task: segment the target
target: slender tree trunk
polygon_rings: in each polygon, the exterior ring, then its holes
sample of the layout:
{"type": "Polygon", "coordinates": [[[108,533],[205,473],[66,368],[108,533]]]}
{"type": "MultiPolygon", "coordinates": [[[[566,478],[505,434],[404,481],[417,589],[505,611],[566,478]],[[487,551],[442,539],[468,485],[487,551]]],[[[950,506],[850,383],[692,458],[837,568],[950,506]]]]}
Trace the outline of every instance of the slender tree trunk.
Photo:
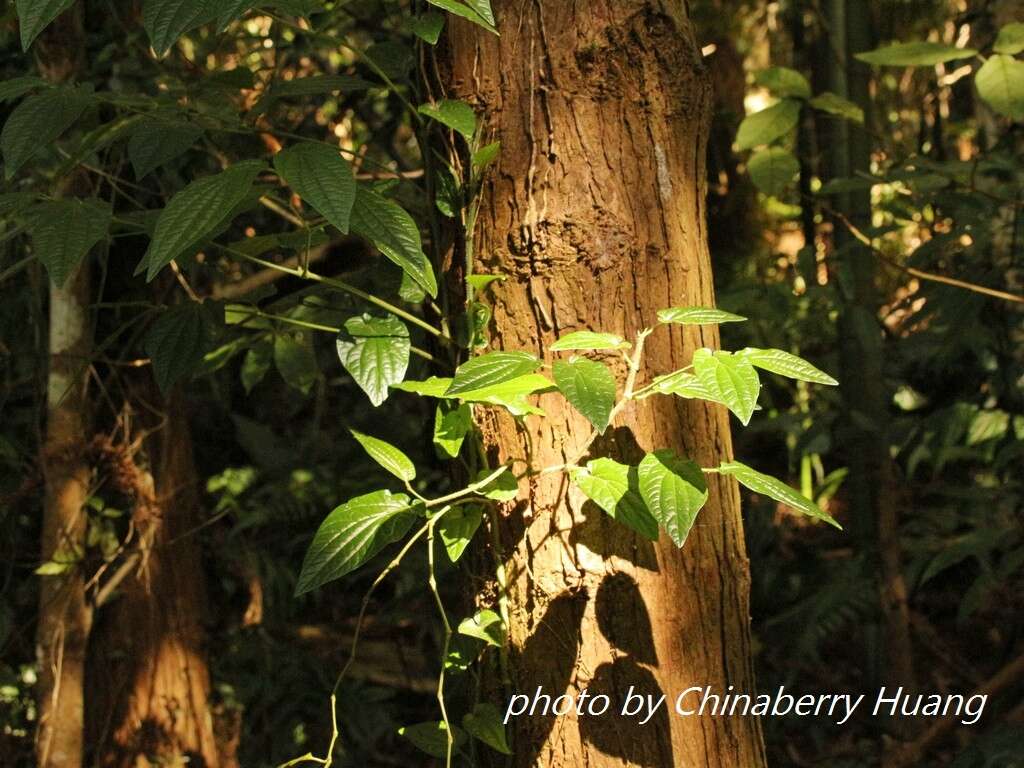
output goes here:
{"type": "MultiPolygon", "coordinates": [[[[91,471],[85,456],[91,408],[87,391],[87,370],[93,343],[88,307],[90,300],[90,267],[86,260],[60,289],[50,282],[49,311],[49,369],[47,383],[47,416],[42,461],[45,478],[45,493],[40,554],[43,562],[75,559],[83,553],[87,520],[83,510],[89,494],[91,471]]],[[[92,610],[86,599],[83,570],[75,564],[61,575],[41,577],[36,651],[39,670],[36,751],[39,768],[77,768],[82,764],[84,675],[88,639],[92,621],[92,610]]],[[[35,44],[41,73],[53,83],[71,78],[80,66],[84,50],[81,9],[77,6],[57,19],[35,44]]],[[[54,193],[58,196],[84,193],[88,181],[75,172],[64,179],[54,193]]]]}
{"type": "MultiPolygon", "coordinates": [[[[109,606],[101,613],[91,648],[91,677],[96,696],[90,708],[89,731],[97,751],[96,763],[104,768],[139,768],[188,758],[190,767],[215,768],[235,766],[234,755],[220,755],[209,701],[211,691],[202,621],[206,605],[200,546],[195,527],[199,524],[198,479],[193,459],[191,435],[181,398],[176,396],[161,404],[158,396],[153,400],[162,406],[162,422],[147,426],[156,430],[146,443],[146,463],[129,459],[122,476],[130,477],[134,495],[133,519],[138,556],[109,606]],[[153,473],[138,469],[148,463],[153,473]]],[[[154,407],[143,404],[143,413],[154,407]]]]}
{"type": "MultiPolygon", "coordinates": [[[[840,345],[841,385],[845,405],[844,444],[851,473],[847,482],[853,533],[868,556],[870,574],[877,575],[883,624],[884,663],[874,676],[885,684],[914,688],[913,658],[906,584],[903,578],[894,470],[888,451],[886,393],[884,388],[882,334],[879,318],[874,255],[847,232],[842,223],[835,222],[834,261],[840,299],[840,345]]],[[[870,117],[869,70],[851,54],[873,48],[867,6],[845,0],[831,0],[827,6],[831,46],[830,89],[858,104],[870,117]]],[[[845,121],[834,121],[831,149],[830,175],[835,178],[870,172],[870,136],[845,121]]],[[[862,231],[870,227],[870,195],[866,192],[842,194],[836,201],[843,214],[862,231]]],[[[901,727],[902,721],[896,718],[892,727],[901,727]]]]}
{"type": "MultiPolygon", "coordinates": [[[[477,229],[477,270],[510,275],[494,291],[493,347],[538,351],[567,331],[585,328],[631,334],[654,321],[658,307],[714,302],[704,220],[705,149],[710,103],[708,82],[682,2],[611,0],[581,4],[550,0],[495,2],[500,38],[455,21],[449,37],[452,91],[480,107],[503,150],[486,189],[477,229]]],[[[692,685],[753,692],[748,613],[748,569],[735,484],[713,475],[709,501],[682,551],[663,538],[656,545],[638,539],[598,511],[556,474],[523,483],[523,502],[503,514],[499,536],[507,572],[513,687],[518,691],[606,693],[620,700],[629,689],[668,697],[668,707],[643,728],[622,717],[519,718],[514,724],[516,766],[763,766],[765,758],[758,720],[738,717],[678,717],[670,713],[675,696],[692,685]]],[[[727,413],[707,404],[653,398],[629,407],[591,452],[636,462],[645,450],[671,446],[708,465],[731,456],[727,413]]],[[[534,467],[564,463],[586,441],[591,426],[555,396],[540,399],[547,416],[520,423],[494,408],[481,415],[486,446],[495,461],[527,456],[534,467]]],[[[651,337],[641,379],[685,366],[694,347],[718,345],[715,329],[675,327],[651,337]]]]}

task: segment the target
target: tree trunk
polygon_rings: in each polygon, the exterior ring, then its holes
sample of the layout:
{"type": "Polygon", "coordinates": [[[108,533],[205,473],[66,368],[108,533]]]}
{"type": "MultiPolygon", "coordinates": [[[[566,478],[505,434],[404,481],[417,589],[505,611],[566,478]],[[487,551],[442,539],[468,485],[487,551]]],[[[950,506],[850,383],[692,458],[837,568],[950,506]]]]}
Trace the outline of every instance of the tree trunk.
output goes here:
{"type": "MultiPolygon", "coordinates": [[[[236,765],[233,755],[219,755],[209,698],[211,692],[202,621],[206,604],[200,544],[197,535],[199,498],[190,432],[181,397],[173,397],[157,406],[164,417],[146,443],[147,462],[129,462],[121,476],[129,475],[134,494],[133,520],[138,555],[110,605],[101,612],[91,650],[91,673],[97,697],[90,707],[89,730],[97,752],[96,763],[104,768],[130,768],[169,763],[187,758],[191,767],[214,768],[236,765]],[[153,474],[137,468],[148,462],[153,474]]],[[[153,405],[141,405],[140,411],[151,411],[153,405]]]]}
{"type": "MultiPolygon", "coordinates": [[[[503,150],[483,193],[476,246],[478,272],[505,272],[510,278],[494,288],[493,348],[542,351],[562,333],[585,328],[629,334],[654,323],[658,307],[714,303],[704,219],[705,147],[710,105],[709,85],[682,3],[618,0],[580,4],[549,0],[526,3],[496,2],[500,38],[461,22],[452,23],[449,40],[451,91],[481,108],[503,150]]],[[[678,717],[670,712],[676,695],[693,685],[753,692],[748,611],[749,578],[736,485],[722,477],[710,475],[710,498],[682,551],[665,538],[651,545],[601,514],[559,475],[548,475],[522,483],[522,502],[502,516],[500,539],[507,571],[513,686],[517,692],[602,692],[620,700],[631,685],[641,692],[667,695],[667,707],[645,727],[623,717],[522,717],[514,722],[516,766],[763,766],[765,761],[758,720],[738,717],[678,717]]],[[[708,466],[732,456],[726,411],[698,402],[653,398],[630,406],[590,452],[637,462],[645,451],[670,446],[708,466]]],[[[543,396],[540,403],[548,415],[518,424],[503,411],[488,409],[480,419],[487,449],[496,462],[527,456],[534,468],[564,463],[586,442],[591,426],[556,396],[543,396]]],[[[714,327],[671,327],[649,338],[641,379],[685,366],[694,347],[718,345],[714,327]]]]}
{"type": "MultiPolygon", "coordinates": [[[[90,267],[85,260],[61,289],[50,283],[49,306],[49,368],[47,382],[47,414],[42,463],[45,479],[45,493],[41,539],[41,562],[76,560],[84,550],[87,519],[83,511],[89,495],[91,471],[85,455],[91,408],[87,392],[87,374],[93,343],[88,307],[90,302],[90,267]]],[[[60,575],[41,577],[36,652],[39,670],[36,751],[39,768],[77,768],[82,765],[84,676],[87,646],[93,612],[86,598],[83,570],[77,563],[60,575]]],[[[78,6],[58,18],[35,43],[40,72],[53,83],[71,78],[80,66],[84,50],[81,10],[78,6]]],[[[87,193],[87,179],[74,172],[59,183],[55,196],[87,193]]]]}

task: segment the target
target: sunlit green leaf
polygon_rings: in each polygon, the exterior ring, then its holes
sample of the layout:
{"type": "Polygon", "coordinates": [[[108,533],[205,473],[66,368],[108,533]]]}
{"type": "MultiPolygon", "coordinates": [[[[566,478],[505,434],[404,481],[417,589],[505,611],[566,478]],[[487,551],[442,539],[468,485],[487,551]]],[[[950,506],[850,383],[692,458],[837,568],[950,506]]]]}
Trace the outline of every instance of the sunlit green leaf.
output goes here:
{"type": "Polygon", "coordinates": [[[520,351],[511,352],[493,352],[471,358],[457,369],[454,377],[445,395],[453,395],[473,391],[478,391],[484,388],[499,384],[533,372],[540,366],[540,361],[532,354],[520,351]]]}
{"type": "Polygon", "coordinates": [[[421,14],[411,17],[406,22],[408,29],[421,39],[431,45],[435,45],[438,41],[444,25],[445,18],[442,14],[431,12],[421,14]]]}
{"type": "Polygon", "coordinates": [[[476,613],[473,617],[463,620],[458,627],[458,633],[481,640],[490,645],[497,647],[504,645],[506,635],[504,626],[499,615],[491,610],[485,609],[476,613]]]}
{"type": "Polygon", "coordinates": [[[583,415],[587,418],[599,433],[603,433],[607,427],[615,404],[616,392],[615,378],[607,367],[596,361],[574,357],[567,361],[558,360],[553,363],[553,374],[556,385],[569,402],[583,415]]]}
{"type": "Polygon", "coordinates": [[[670,450],[659,450],[644,457],[638,468],[638,477],[640,494],[648,509],[664,528],[677,546],[682,547],[699,511],[708,500],[708,490],[700,467],[691,461],[677,456],[670,450]]]}
{"type": "Polygon", "coordinates": [[[811,106],[818,110],[844,118],[860,124],[864,123],[864,112],[858,105],[831,92],[826,91],[816,96],[810,100],[811,106]]]}
{"type": "Polygon", "coordinates": [[[713,395],[714,399],[725,404],[740,420],[744,425],[748,424],[757,404],[757,400],[760,390],[760,382],[757,372],[749,360],[719,352],[712,354],[710,350],[702,349],[694,353],[693,362],[694,370],[701,386],[713,395]]]}
{"type": "Polygon", "coordinates": [[[650,540],[657,540],[659,535],[657,522],[644,502],[640,494],[637,468],[622,464],[610,458],[602,457],[588,462],[585,468],[572,473],[573,480],[584,494],[614,519],[650,540]]]}
{"type": "Polygon", "coordinates": [[[839,523],[830,515],[788,485],[773,477],[757,471],[746,465],[736,461],[722,463],[716,471],[722,474],[735,477],[742,485],[757,493],[767,496],[809,516],[822,520],[840,529],[839,523]]]}
{"type": "Polygon", "coordinates": [[[444,100],[434,104],[425,104],[418,107],[418,112],[435,120],[450,128],[463,136],[468,140],[472,140],[476,129],[476,116],[471,107],[463,101],[455,100],[444,100]]]}
{"type": "Polygon", "coordinates": [[[343,331],[338,335],[336,344],[339,358],[343,366],[369,397],[374,406],[378,406],[387,398],[389,386],[401,382],[407,369],[411,346],[407,327],[395,316],[374,317],[365,314],[360,317],[351,318],[345,322],[343,331]]]}
{"type": "Polygon", "coordinates": [[[350,165],[335,148],[319,142],[300,142],[278,153],[274,158],[274,166],[277,172],[300,198],[309,203],[342,233],[348,233],[351,214],[356,196],[356,181],[350,165]]]}
{"type": "Polygon", "coordinates": [[[660,323],[692,324],[713,324],[744,321],[748,318],[711,307],[686,306],[684,307],[675,307],[659,310],[657,315],[660,323]]]}
{"type": "Polygon", "coordinates": [[[749,360],[752,365],[767,371],[791,378],[826,385],[838,385],[835,379],[801,358],[784,351],[775,349],[767,349],[747,348],[737,353],[737,356],[749,360]]]}
{"type": "Polygon", "coordinates": [[[1009,55],[1015,55],[1024,51],[1024,23],[1020,22],[1013,22],[1004,25],[1000,29],[993,47],[994,53],[1009,55]]]}
{"type": "Polygon", "coordinates": [[[449,558],[453,563],[458,561],[482,522],[483,510],[478,504],[464,504],[453,508],[444,513],[437,527],[449,558]]]}
{"type": "Polygon", "coordinates": [[[437,297],[437,284],[433,269],[423,251],[418,227],[410,215],[396,203],[378,194],[368,187],[360,186],[357,190],[355,202],[351,212],[351,230],[372,242],[382,254],[405,271],[432,297],[437,297]]]}
{"type": "Polygon", "coordinates": [[[416,476],[415,467],[410,459],[401,450],[387,442],[378,438],[354,430],[349,431],[373,460],[386,470],[400,479],[407,482],[414,480],[416,476]]]}
{"type": "Polygon", "coordinates": [[[786,67],[776,66],[761,71],[756,74],[754,80],[756,84],[766,88],[778,97],[793,97],[806,99],[811,97],[811,88],[806,78],[798,71],[786,67]]]}
{"type": "Polygon", "coordinates": [[[745,117],[739,127],[736,139],[737,147],[741,151],[770,143],[790,132],[797,124],[800,112],[800,102],[794,99],[783,99],[783,100],[763,110],[745,117]]]}
{"type": "Polygon", "coordinates": [[[497,33],[492,14],[482,15],[476,8],[477,6],[489,8],[489,0],[476,0],[472,4],[467,4],[458,0],[428,0],[429,4],[466,19],[492,32],[497,33]]]}
{"type": "Polygon", "coordinates": [[[1024,62],[1007,55],[996,54],[990,57],[978,71],[975,77],[975,84],[981,97],[997,112],[1016,120],[1024,120],[1024,62]]]}
{"type": "Polygon", "coordinates": [[[433,441],[440,453],[449,458],[454,458],[458,456],[465,438],[472,428],[472,415],[470,406],[466,403],[456,404],[442,401],[437,407],[435,415],[433,441]]]}
{"type": "MultiPolygon", "coordinates": [[[[485,497],[496,501],[505,502],[512,501],[518,496],[518,481],[512,472],[507,467],[506,470],[477,492],[485,497]]],[[[494,469],[481,469],[475,480],[477,484],[493,474],[494,469]]]]}
{"type": "Polygon", "coordinates": [[[631,344],[620,336],[615,334],[582,330],[568,333],[562,336],[548,348],[553,351],[585,350],[589,351],[600,350],[620,350],[630,348],[631,344]]]}
{"type": "Polygon", "coordinates": [[[978,54],[976,50],[968,48],[961,48],[939,43],[924,41],[899,43],[866,52],[855,54],[855,58],[875,66],[931,66],[948,61],[972,57],[978,54]]]}

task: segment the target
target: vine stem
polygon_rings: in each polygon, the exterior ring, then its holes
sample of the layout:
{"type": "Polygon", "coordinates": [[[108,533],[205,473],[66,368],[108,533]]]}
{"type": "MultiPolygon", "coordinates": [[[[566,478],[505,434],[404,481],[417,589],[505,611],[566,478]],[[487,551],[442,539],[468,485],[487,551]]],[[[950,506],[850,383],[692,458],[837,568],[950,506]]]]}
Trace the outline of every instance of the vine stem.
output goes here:
{"type": "Polygon", "coordinates": [[[308,269],[287,267],[222,245],[217,245],[220,249],[233,256],[270,269],[332,287],[355,296],[413,324],[431,334],[447,341],[452,341],[448,335],[416,316],[380,298],[365,292],[343,281],[317,274],[308,269]]]}
{"type": "Polygon", "coordinates": [[[430,518],[427,525],[428,569],[428,582],[440,615],[444,629],[444,638],[441,657],[442,661],[439,673],[436,696],[439,706],[446,733],[446,768],[450,768],[454,743],[454,738],[451,724],[448,717],[444,696],[445,668],[450,646],[452,631],[436,581],[434,535],[435,523],[442,518],[445,510],[443,510],[436,515],[430,518]]]}

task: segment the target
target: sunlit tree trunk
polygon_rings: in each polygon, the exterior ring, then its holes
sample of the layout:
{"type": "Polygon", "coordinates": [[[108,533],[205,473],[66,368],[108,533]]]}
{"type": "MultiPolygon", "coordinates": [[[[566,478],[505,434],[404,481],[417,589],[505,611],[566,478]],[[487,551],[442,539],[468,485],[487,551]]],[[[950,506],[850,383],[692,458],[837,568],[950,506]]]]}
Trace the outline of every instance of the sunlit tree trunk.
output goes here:
{"type": "MultiPolygon", "coordinates": [[[[87,519],[83,510],[89,494],[91,471],[85,455],[91,410],[87,389],[88,369],[93,343],[90,315],[90,268],[85,261],[60,289],[50,283],[49,306],[49,361],[46,424],[42,461],[45,478],[45,492],[40,555],[43,563],[75,560],[83,552],[87,519]]],[[[83,569],[74,564],[62,574],[41,577],[37,630],[38,694],[37,761],[40,768],[77,768],[82,764],[84,673],[92,610],[86,598],[83,569]]],[[[63,82],[73,77],[81,65],[84,49],[81,9],[77,6],[60,17],[35,43],[40,72],[51,82],[63,82]]],[[[87,179],[74,172],[59,183],[56,196],[81,194],[87,190],[87,179]]]]}
{"type": "Polygon", "coordinates": [[[228,768],[235,765],[234,756],[219,753],[210,703],[211,689],[203,625],[206,600],[200,545],[198,478],[192,452],[192,439],[181,396],[162,402],[158,395],[149,402],[138,402],[141,423],[155,430],[146,443],[143,456],[126,459],[122,477],[128,476],[135,497],[132,518],[136,536],[130,570],[98,618],[90,653],[90,677],[96,697],[90,702],[89,731],[96,750],[96,763],[104,768],[135,768],[184,760],[203,768],[228,768]],[[144,418],[156,406],[162,410],[160,420],[144,418]]]}
{"type": "MultiPolygon", "coordinates": [[[[476,270],[509,275],[493,292],[492,347],[538,352],[566,331],[587,328],[630,334],[653,323],[660,306],[713,303],[712,278],[704,223],[705,145],[711,100],[707,76],[682,3],[626,0],[587,3],[537,0],[494,3],[501,37],[455,21],[449,36],[450,91],[478,106],[503,150],[485,188],[477,229],[476,270]]],[[[748,615],[748,569],[735,484],[713,475],[710,500],[682,551],[664,537],[656,545],[640,540],[601,513],[556,473],[521,483],[521,502],[503,512],[499,534],[508,583],[512,689],[523,691],[606,693],[619,700],[629,690],[673,698],[691,685],[753,691],[748,615]]],[[[515,766],[762,766],[764,761],[759,722],[741,717],[678,717],[664,709],[644,728],[622,717],[524,717],[514,721],[515,766]]],[[[637,462],[646,450],[670,446],[707,465],[731,457],[731,444],[726,411],[702,403],[651,399],[630,406],[591,452],[637,462]]],[[[528,458],[535,468],[564,463],[585,443],[591,426],[555,396],[543,396],[540,403],[548,415],[518,425],[505,413],[492,408],[480,417],[486,447],[493,461],[528,458]]],[[[650,337],[641,379],[685,366],[694,347],[718,345],[714,328],[674,327],[650,337]]]]}

